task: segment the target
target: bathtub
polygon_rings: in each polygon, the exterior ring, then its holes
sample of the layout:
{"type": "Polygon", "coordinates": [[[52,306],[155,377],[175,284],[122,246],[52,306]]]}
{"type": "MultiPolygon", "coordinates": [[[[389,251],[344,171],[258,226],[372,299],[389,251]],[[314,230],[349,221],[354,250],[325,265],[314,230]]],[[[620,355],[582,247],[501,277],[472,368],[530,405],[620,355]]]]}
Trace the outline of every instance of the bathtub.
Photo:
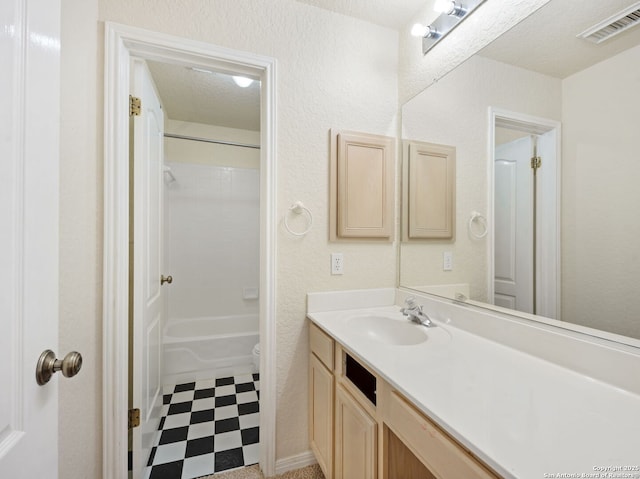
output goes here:
{"type": "Polygon", "coordinates": [[[257,315],[238,315],[214,317],[206,317],[168,320],[163,332],[163,383],[167,385],[239,374],[248,374],[254,372],[252,361],[252,349],[259,341],[259,319],[257,315]]]}

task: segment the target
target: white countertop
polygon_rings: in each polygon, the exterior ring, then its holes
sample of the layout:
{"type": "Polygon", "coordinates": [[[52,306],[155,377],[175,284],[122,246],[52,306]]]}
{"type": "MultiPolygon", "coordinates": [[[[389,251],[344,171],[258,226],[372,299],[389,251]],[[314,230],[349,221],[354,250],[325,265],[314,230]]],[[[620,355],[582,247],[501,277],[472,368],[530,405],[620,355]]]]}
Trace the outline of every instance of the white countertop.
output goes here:
{"type": "MultiPolygon", "coordinates": [[[[378,306],[374,307],[307,313],[310,319],[363,361],[414,403],[421,410],[489,465],[505,477],[526,478],[565,477],[619,477],[640,478],[640,457],[640,396],[550,362],[436,320],[437,326],[426,330],[431,339],[416,345],[389,345],[366,336],[348,324],[349,317],[368,315],[395,315],[399,321],[404,321],[397,306],[378,306]],[[615,471],[617,467],[631,469],[615,471]]],[[[640,371],[629,371],[630,376],[640,371]]]]}

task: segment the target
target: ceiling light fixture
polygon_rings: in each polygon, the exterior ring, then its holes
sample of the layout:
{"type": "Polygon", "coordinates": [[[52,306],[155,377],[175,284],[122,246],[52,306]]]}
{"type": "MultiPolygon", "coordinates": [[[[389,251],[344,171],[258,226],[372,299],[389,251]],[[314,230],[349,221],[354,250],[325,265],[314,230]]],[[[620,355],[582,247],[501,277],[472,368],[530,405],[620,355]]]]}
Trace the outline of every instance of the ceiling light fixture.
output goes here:
{"type": "Polygon", "coordinates": [[[232,76],[233,80],[239,87],[246,88],[250,86],[253,82],[253,79],[248,78],[243,76],[232,76]]]}
{"type": "MultiPolygon", "coordinates": [[[[252,84],[254,80],[250,78],[243,76],[232,76],[233,81],[240,87],[244,88],[248,87],[252,84]]],[[[210,74],[215,74],[216,72],[207,69],[196,67],[185,67],[191,70],[196,72],[210,74]]],[[[225,76],[227,74],[221,74],[225,76]]]]}
{"type": "Polygon", "coordinates": [[[427,26],[415,23],[411,30],[411,35],[423,38],[422,41],[423,54],[425,54],[432,48],[481,4],[486,0],[463,0],[459,1],[451,0],[436,0],[434,6],[434,10],[440,13],[437,19],[427,26]]]}

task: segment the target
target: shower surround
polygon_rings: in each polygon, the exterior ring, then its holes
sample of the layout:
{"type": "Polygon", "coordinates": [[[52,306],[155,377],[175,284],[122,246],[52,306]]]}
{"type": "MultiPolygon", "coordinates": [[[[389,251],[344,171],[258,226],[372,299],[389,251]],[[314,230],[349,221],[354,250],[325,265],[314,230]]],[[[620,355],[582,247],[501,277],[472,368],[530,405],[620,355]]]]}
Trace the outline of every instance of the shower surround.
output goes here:
{"type": "Polygon", "coordinates": [[[222,375],[252,372],[252,348],[259,341],[258,302],[259,278],[259,169],[176,162],[166,162],[176,181],[166,181],[165,194],[165,271],[172,275],[174,281],[167,290],[165,308],[167,320],[164,329],[164,364],[165,384],[175,384],[182,381],[218,377],[222,375]]]}

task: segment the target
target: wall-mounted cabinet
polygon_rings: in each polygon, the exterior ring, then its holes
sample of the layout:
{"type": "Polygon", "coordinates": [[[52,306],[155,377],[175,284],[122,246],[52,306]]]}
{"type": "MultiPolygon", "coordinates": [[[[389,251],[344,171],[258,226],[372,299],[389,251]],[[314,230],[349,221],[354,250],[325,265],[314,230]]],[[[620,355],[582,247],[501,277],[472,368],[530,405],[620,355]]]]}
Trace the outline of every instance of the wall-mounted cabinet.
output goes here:
{"type": "Polygon", "coordinates": [[[403,161],[402,236],[403,241],[434,239],[453,239],[455,232],[455,161],[456,147],[411,141],[406,141],[404,145],[403,161]]]}
{"type": "Polygon", "coordinates": [[[335,131],[331,130],[330,195],[330,240],[371,240],[392,241],[394,234],[394,216],[395,138],[348,131],[335,131]]]}

